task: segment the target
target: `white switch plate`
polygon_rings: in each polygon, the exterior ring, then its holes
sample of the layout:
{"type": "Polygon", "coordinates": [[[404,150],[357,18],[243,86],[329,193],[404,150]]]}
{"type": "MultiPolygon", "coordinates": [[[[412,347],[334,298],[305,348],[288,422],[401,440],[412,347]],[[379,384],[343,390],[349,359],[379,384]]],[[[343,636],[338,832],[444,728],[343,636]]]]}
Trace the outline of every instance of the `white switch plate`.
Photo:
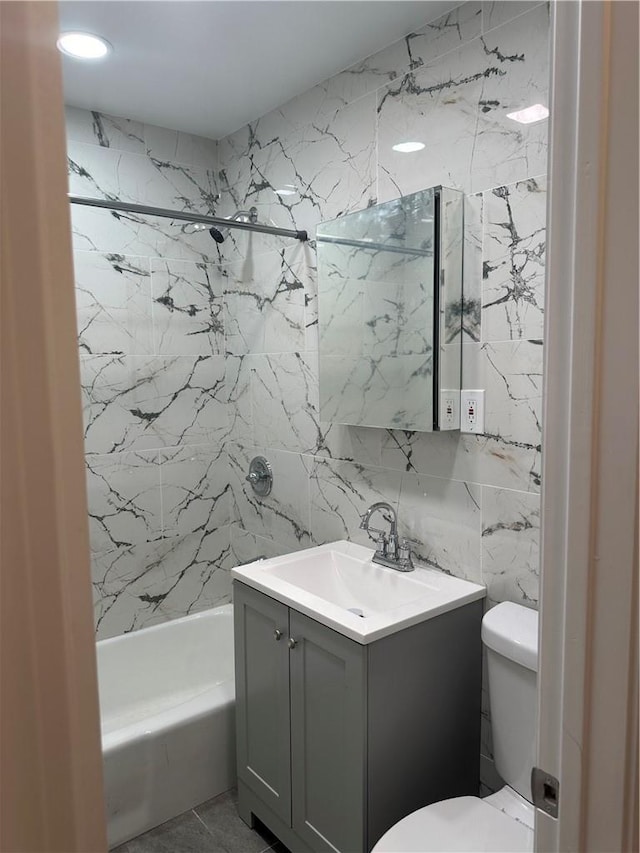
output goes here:
{"type": "Polygon", "coordinates": [[[439,430],[456,430],[460,428],[460,413],[459,409],[460,395],[459,391],[445,389],[441,389],[440,394],[440,402],[439,425],[439,430]]]}
{"type": "Polygon", "coordinates": [[[484,434],[484,412],[485,408],[484,403],[484,390],[463,390],[461,393],[461,432],[479,434],[484,434]]]}

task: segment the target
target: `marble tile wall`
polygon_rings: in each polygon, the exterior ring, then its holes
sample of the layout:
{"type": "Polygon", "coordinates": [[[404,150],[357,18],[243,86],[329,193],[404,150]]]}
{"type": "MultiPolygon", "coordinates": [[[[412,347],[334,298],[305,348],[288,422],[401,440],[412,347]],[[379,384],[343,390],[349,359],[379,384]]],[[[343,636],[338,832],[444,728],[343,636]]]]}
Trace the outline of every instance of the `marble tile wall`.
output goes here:
{"type": "MultiPolygon", "coordinates": [[[[379,498],[397,506],[403,534],[412,540],[415,552],[430,566],[488,585],[488,607],[505,599],[537,607],[543,341],[547,122],[523,126],[506,118],[506,113],[538,102],[548,104],[549,8],[545,2],[469,2],[219,142],[221,213],[255,204],[263,221],[314,231],[317,224],[375,203],[443,183],[466,193],[465,296],[463,309],[464,387],[486,389],[485,435],[437,434],[348,427],[319,420],[316,246],[262,237],[234,236],[223,245],[219,271],[224,285],[228,324],[226,374],[230,395],[231,537],[238,560],[246,561],[340,538],[367,543],[358,526],[360,513],[379,498]],[[249,458],[258,453],[268,456],[275,472],[271,496],[258,501],[244,480],[249,458]],[[400,155],[391,146],[406,140],[425,142],[423,151],[400,155]]],[[[494,787],[487,692],[483,697],[483,782],[494,787]]]]}
{"type": "MultiPolygon", "coordinates": [[[[225,445],[229,427],[225,381],[224,288],[215,264],[220,256],[207,233],[194,233],[185,224],[72,206],[79,348],[84,402],[86,459],[97,638],[109,637],[230,600],[229,567],[236,561],[231,552],[229,468],[225,445]]],[[[218,153],[215,141],[75,108],[66,109],[71,193],[205,212],[216,210],[218,153]]]]}

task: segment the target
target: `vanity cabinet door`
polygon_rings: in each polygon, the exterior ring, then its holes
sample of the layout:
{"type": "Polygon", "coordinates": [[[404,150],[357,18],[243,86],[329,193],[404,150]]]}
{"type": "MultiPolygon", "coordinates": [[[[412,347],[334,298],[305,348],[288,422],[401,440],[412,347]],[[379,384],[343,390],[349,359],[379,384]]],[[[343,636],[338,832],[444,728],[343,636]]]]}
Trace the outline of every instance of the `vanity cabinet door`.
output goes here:
{"type": "Polygon", "coordinates": [[[340,851],[344,853],[364,850],[365,838],[366,720],[366,652],[365,647],[291,609],[290,614],[290,636],[295,643],[290,653],[292,786],[293,830],[313,851],[340,851]]]}
{"type": "Polygon", "coordinates": [[[291,820],[290,715],[289,692],[289,609],[284,605],[236,581],[234,588],[237,756],[238,764],[238,777],[277,815],[290,826],[291,820]]]}

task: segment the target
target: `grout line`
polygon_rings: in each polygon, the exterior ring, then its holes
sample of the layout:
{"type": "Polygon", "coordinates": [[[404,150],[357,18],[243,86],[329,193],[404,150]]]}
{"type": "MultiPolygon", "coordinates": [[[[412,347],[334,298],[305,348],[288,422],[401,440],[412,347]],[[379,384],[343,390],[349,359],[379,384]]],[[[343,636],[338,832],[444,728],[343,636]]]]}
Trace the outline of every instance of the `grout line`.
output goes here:
{"type": "Polygon", "coordinates": [[[214,837],[213,833],[210,829],[209,827],[200,816],[194,807],[191,811],[192,813],[198,820],[206,830],[208,834],[214,837]]]}

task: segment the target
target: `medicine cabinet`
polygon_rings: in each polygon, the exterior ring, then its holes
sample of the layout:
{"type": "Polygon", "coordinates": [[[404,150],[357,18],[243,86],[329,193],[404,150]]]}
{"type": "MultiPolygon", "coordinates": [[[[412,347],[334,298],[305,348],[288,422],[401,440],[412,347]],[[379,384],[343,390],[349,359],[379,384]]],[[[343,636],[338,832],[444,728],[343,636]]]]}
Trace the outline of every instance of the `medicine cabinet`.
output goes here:
{"type": "Polygon", "coordinates": [[[320,416],[324,422],[430,432],[441,430],[459,429],[459,402],[461,389],[463,193],[444,187],[434,187],[323,223],[317,227],[319,344],[320,416]]]}

